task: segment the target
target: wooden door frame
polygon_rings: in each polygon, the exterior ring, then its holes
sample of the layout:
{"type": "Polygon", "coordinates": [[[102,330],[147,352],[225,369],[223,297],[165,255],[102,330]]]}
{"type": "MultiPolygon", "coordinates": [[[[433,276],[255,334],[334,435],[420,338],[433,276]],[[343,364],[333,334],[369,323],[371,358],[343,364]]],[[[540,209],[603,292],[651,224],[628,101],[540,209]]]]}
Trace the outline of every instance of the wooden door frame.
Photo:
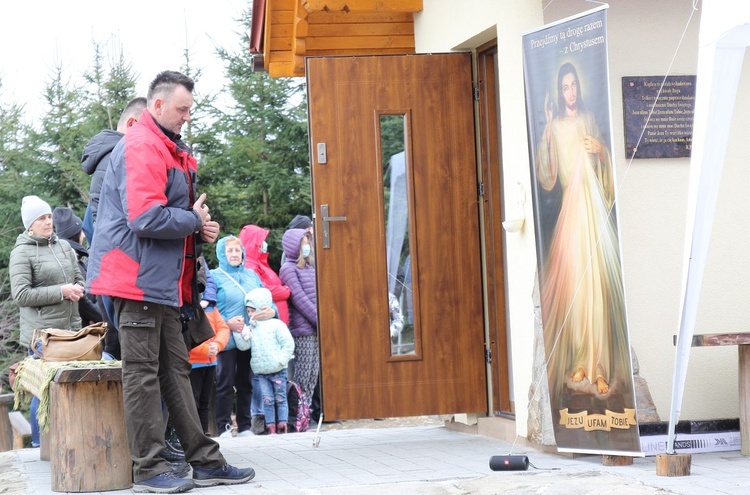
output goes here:
{"type": "Polygon", "coordinates": [[[510,365],[508,357],[506,280],[505,267],[504,232],[501,225],[503,214],[503,183],[499,126],[497,79],[497,39],[477,48],[475,52],[476,61],[475,78],[478,95],[475,102],[477,119],[478,172],[483,189],[480,227],[482,236],[485,301],[485,322],[487,339],[486,346],[489,352],[488,391],[489,410],[492,414],[513,415],[515,411],[510,396],[510,365]]]}

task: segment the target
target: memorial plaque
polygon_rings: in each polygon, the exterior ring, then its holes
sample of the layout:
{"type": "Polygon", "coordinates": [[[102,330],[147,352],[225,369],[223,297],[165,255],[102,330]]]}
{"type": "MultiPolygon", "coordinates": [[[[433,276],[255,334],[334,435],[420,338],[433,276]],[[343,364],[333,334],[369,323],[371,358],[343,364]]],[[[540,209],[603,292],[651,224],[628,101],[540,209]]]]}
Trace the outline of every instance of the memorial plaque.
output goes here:
{"type": "Polygon", "coordinates": [[[693,120],[694,113],[696,76],[692,75],[673,76],[646,76],[622,77],[622,83],[626,158],[666,158],[689,157],[691,153],[693,120]]]}

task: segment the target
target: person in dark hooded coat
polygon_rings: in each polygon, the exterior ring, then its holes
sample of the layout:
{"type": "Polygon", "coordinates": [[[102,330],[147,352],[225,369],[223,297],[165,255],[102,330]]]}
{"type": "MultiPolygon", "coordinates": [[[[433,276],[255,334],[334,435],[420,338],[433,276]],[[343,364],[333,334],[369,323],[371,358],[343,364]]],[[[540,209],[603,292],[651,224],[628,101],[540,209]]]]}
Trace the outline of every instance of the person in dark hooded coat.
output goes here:
{"type": "Polygon", "coordinates": [[[136,97],[127,104],[120,117],[116,130],[106,129],[98,133],[85,145],[82,157],[81,164],[83,171],[91,176],[90,193],[90,198],[84,218],[83,230],[88,239],[93,239],[93,235],[99,203],[99,198],[111,152],[132,125],[137,122],[138,117],[146,106],[146,97],[136,97]]]}
{"type": "MultiPolygon", "coordinates": [[[[91,176],[90,197],[84,217],[82,228],[87,239],[93,240],[99,205],[100,195],[111,153],[120,140],[137,121],[139,116],[146,107],[146,97],[136,97],[127,104],[120,117],[116,130],[105,129],[93,137],[85,146],[81,162],[82,169],[91,176]]],[[[117,359],[121,359],[119,337],[113,303],[108,296],[98,296],[97,301],[98,309],[103,321],[107,323],[108,331],[105,340],[105,351],[117,359]]]]}

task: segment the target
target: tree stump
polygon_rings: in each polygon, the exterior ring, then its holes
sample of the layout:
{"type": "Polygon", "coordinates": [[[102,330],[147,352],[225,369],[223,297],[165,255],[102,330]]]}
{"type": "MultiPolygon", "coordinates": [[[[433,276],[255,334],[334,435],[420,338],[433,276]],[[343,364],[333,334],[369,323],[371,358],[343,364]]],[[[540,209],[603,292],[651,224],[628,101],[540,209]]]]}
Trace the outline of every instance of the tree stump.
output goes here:
{"type": "Polygon", "coordinates": [[[670,477],[679,476],[690,476],[691,460],[691,454],[660,454],[656,456],[656,474],[659,476],[666,476],[670,477]]]}
{"type": "Polygon", "coordinates": [[[628,466],[633,464],[633,457],[629,456],[610,455],[602,455],[602,465],[609,466],[628,466]]]}
{"type": "Polygon", "coordinates": [[[132,463],[129,453],[124,413],[121,377],[121,368],[89,368],[85,369],[60,369],[50,387],[49,443],[50,448],[51,488],[57,492],[94,492],[126,489],[132,486],[132,463]]]}

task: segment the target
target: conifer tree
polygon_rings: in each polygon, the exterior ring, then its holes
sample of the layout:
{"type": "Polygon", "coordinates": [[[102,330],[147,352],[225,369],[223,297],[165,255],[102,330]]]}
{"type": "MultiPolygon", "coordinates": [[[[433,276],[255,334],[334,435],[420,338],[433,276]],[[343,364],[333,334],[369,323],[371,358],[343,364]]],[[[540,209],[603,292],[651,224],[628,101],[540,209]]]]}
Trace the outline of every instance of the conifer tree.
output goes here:
{"type": "Polygon", "coordinates": [[[6,371],[11,363],[22,359],[24,353],[19,343],[18,328],[18,306],[11,300],[8,270],[9,257],[18,235],[23,229],[20,209],[21,201],[27,186],[27,177],[24,173],[29,149],[27,143],[28,126],[23,123],[23,107],[14,103],[7,103],[3,98],[2,83],[0,79],[0,383],[4,390],[9,390],[6,371]]]}
{"type": "MultiPolygon", "coordinates": [[[[192,144],[200,162],[199,174],[202,190],[208,194],[212,217],[222,225],[222,234],[238,234],[243,225],[254,224],[273,230],[268,242],[272,265],[277,264],[281,254],[280,239],[290,220],[297,214],[310,215],[310,183],[306,108],[303,95],[304,80],[285,78],[274,79],[263,73],[254,72],[252,57],[247,48],[247,40],[243,33],[238,51],[219,49],[219,55],[226,65],[228,82],[227,93],[216,98],[231,97],[228,108],[222,109],[214,105],[212,123],[201,132],[195,134],[192,144]]],[[[245,32],[250,27],[250,12],[243,16],[245,32]]]]}
{"type": "Polygon", "coordinates": [[[2,81],[0,81],[0,199],[0,263],[0,299],[2,299],[8,289],[5,283],[9,256],[17,236],[23,229],[20,210],[21,200],[28,187],[29,180],[25,171],[31,160],[27,142],[29,128],[22,122],[23,112],[23,107],[14,103],[5,103],[2,98],[2,81]]]}
{"type": "Polygon", "coordinates": [[[127,103],[136,96],[135,91],[136,78],[132,68],[132,64],[126,61],[121,47],[117,48],[109,57],[110,63],[105,67],[103,49],[100,43],[94,42],[94,56],[91,69],[83,75],[87,85],[87,105],[86,112],[87,122],[91,127],[90,131],[92,136],[104,129],[116,129],[119,117],[127,103]]]}
{"type": "Polygon", "coordinates": [[[44,95],[47,111],[42,120],[40,129],[32,132],[30,139],[35,145],[37,156],[36,164],[29,172],[33,179],[33,193],[43,198],[52,206],[69,206],[78,212],[82,212],[87,198],[88,186],[88,178],[79,165],[83,148],[89,137],[85,124],[86,94],[82,87],[73,85],[66,77],[59,63],[46,87],[44,95]]]}

